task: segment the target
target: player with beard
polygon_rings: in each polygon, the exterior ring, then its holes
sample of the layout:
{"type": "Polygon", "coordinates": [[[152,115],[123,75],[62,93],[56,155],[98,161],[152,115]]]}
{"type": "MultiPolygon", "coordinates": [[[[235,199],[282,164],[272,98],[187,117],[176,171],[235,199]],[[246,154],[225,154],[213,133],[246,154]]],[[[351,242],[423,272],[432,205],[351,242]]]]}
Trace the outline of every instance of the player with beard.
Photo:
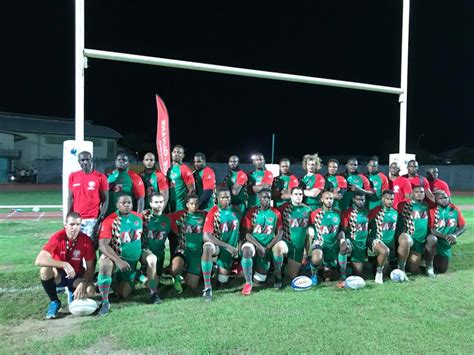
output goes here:
{"type": "Polygon", "coordinates": [[[273,175],[270,171],[265,168],[265,159],[262,153],[255,153],[252,157],[252,163],[255,169],[251,172],[248,173],[248,182],[247,187],[249,199],[248,208],[259,206],[260,200],[258,197],[258,193],[263,189],[271,189],[273,182],[273,175]]]}
{"type": "Polygon", "coordinates": [[[193,174],[195,182],[197,195],[199,196],[198,207],[200,210],[207,211],[214,206],[214,202],[215,198],[214,192],[216,187],[216,182],[215,173],[212,168],[206,165],[206,157],[204,153],[196,153],[194,156],[194,169],[193,174]]]}
{"type": "Polygon", "coordinates": [[[381,205],[382,192],[389,189],[389,185],[388,178],[382,172],[378,171],[379,161],[378,157],[374,156],[369,161],[367,166],[368,170],[366,176],[369,180],[374,192],[371,196],[367,196],[367,206],[370,211],[376,207],[381,205]]]}
{"type": "MultiPolygon", "coordinates": [[[[426,177],[429,183],[431,191],[432,191],[435,196],[437,191],[444,191],[448,197],[451,197],[451,192],[449,187],[447,183],[444,181],[438,178],[439,174],[438,169],[435,167],[430,167],[426,172],[426,177]]],[[[437,204],[428,200],[428,203],[431,209],[437,206],[437,204]]],[[[436,195],[435,198],[436,200],[436,195]]]]}
{"type": "Polygon", "coordinates": [[[303,158],[302,162],[302,166],[306,173],[301,179],[301,182],[304,187],[304,203],[308,205],[313,211],[320,206],[320,201],[319,194],[323,191],[325,184],[325,180],[323,176],[317,173],[321,167],[321,160],[317,154],[306,154],[303,158]]]}
{"type": "Polygon", "coordinates": [[[277,208],[285,203],[290,201],[290,192],[292,188],[299,186],[298,178],[290,174],[290,160],[286,158],[280,159],[279,166],[280,174],[274,178],[272,189],[272,198],[277,208]]]}
{"type": "Polygon", "coordinates": [[[341,175],[337,175],[339,165],[339,161],[335,159],[330,159],[327,166],[328,172],[326,176],[325,190],[333,192],[333,198],[334,202],[333,204],[333,208],[340,211],[340,202],[344,195],[347,190],[347,182],[345,178],[341,175]]]}
{"type": "Polygon", "coordinates": [[[344,211],[351,207],[352,201],[352,197],[356,191],[359,195],[364,195],[367,197],[371,197],[374,193],[371,186],[369,181],[365,175],[358,173],[358,160],[355,158],[349,158],[346,165],[345,179],[346,179],[348,186],[348,190],[344,195],[340,203],[341,211],[344,211]]]}
{"type": "Polygon", "coordinates": [[[239,164],[239,156],[233,155],[229,157],[228,165],[229,170],[223,181],[222,186],[226,187],[230,190],[231,194],[231,204],[236,207],[240,210],[242,216],[244,216],[246,211],[248,201],[247,184],[248,179],[247,175],[244,171],[240,169],[239,164]]]}
{"type": "Polygon", "coordinates": [[[152,194],[158,193],[162,195],[164,199],[165,207],[168,203],[169,195],[169,186],[166,177],[159,169],[155,169],[156,159],[154,153],[149,152],[144,155],[143,162],[144,170],[139,174],[143,181],[145,189],[145,206],[147,209],[150,205],[152,194]]]}
{"type": "Polygon", "coordinates": [[[398,162],[392,162],[389,167],[389,186],[390,190],[394,191],[394,195],[395,193],[393,208],[398,209],[398,205],[402,202],[411,200],[412,188],[410,182],[405,178],[399,175],[400,171],[400,167],[398,162]]]}
{"type": "Polygon", "coordinates": [[[188,166],[183,163],[184,155],[184,148],[180,145],[176,145],[173,149],[171,155],[172,161],[172,165],[167,172],[167,176],[170,188],[169,191],[169,198],[168,211],[173,212],[183,210],[186,208],[186,200],[189,195],[195,191],[195,181],[192,172],[188,166]]]}
{"type": "Polygon", "coordinates": [[[413,188],[416,186],[422,186],[425,192],[426,198],[433,203],[435,203],[434,196],[430,189],[430,186],[428,180],[422,176],[418,174],[419,166],[418,162],[415,160],[410,160],[407,165],[407,174],[403,177],[407,178],[413,188]]]}

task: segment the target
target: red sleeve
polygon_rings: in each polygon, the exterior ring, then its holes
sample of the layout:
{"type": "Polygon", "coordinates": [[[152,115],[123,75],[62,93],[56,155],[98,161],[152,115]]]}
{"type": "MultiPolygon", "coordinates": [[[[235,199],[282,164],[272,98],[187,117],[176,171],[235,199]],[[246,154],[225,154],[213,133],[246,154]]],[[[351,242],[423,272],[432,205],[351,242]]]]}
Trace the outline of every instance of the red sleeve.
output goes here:
{"type": "Polygon", "coordinates": [[[431,191],[429,183],[427,179],[423,177],[423,186],[425,190],[429,190],[431,191]]]}
{"type": "Polygon", "coordinates": [[[112,226],[113,222],[117,216],[115,212],[114,212],[105,219],[102,224],[99,236],[99,239],[111,239],[112,233],[112,226]]]}
{"type": "Polygon", "coordinates": [[[169,185],[167,180],[163,173],[162,172],[157,170],[156,173],[157,181],[159,190],[161,191],[165,191],[169,189],[169,185]]]}
{"type": "Polygon", "coordinates": [[[54,255],[58,245],[59,239],[64,231],[62,230],[53,234],[48,241],[43,247],[42,250],[44,250],[48,252],[52,255],[54,255]]]}
{"type": "Polygon", "coordinates": [[[323,190],[325,186],[325,179],[322,175],[318,174],[317,173],[315,179],[315,183],[313,187],[314,188],[316,188],[320,190],[323,190]]]}
{"type": "Polygon", "coordinates": [[[186,186],[187,185],[194,184],[195,182],[192,172],[188,166],[184,164],[182,164],[181,166],[180,164],[180,169],[182,178],[186,186]]]}
{"type": "Polygon", "coordinates": [[[204,233],[210,233],[212,234],[214,230],[214,217],[216,212],[218,208],[217,206],[213,206],[209,211],[206,217],[203,230],[204,233]]]}
{"type": "Polygon", "coordinates": [[[382,181],[382,192],[386,190],[390,189],[389,183],[388,179],[386,175],[382,173],[379,173],[380,177],[382,181]]]}
{"type": "Polygon", "coordinates": [[[451,196],[451,190],[450,192],[449,186],[446,182],[442,181],[442,183],[444,190],[449,197],[451,196]]]}
{"type": "Polygon", "coordinates": [[[96,256],[95,250],[91,239],[86,235],[82,233],[81,233],[84,246],[83,250],[85,250],[84,258],[86,261],[90,261],[95,260],[96,256]]]}
{"type": "Polygon", "coordinates": [[[272,208],[272,209],[276,215],[277,219],[277,224],[276,226],[277,230],[283,226],[282,221],[282,217],[280,211],[279,212],[276,208],[272,208]]]}
{"type": "Polygon", "coordinates": [[[284,215],[283,214],[285,210],[289,204],[291,202],[287,202],[285,203],[280,206],[276,208],[280,213],[280,214],[284,215]]]}
{"type": "Polygon", "coordinates": [[[465,224],[465,220],[461,211],[458,207],[453,205],[453,207],[458,213],[458,227],[464,227],[466,223],[465,224]]]}
{"type": "Polygon", "coordinates": [[[315,219],[316,215],[320,212],[321,208],[320,208],[316,209],[317,210],[311,212],[310,217],[310,224],[314,224],[315,223],[315,219]]]}
{"type": "Polygon", "coordinates": [[[273,183],[273,175],[270,170],[265,170],[263,180],[262,178],[261,184],[266,184],[271,186],[273,183]]]}
{"type": "Polygon", "coordinates": [[[437,207],[430,209],[429,212],[429,227],[430,229],[434,227],[434,218],[435,212],[437,207]]]}
{"type": "Polygon", "coordinates": [[[347,189],[347,182],[345,178],[342,176],[338,175],[337,174],[336,179],[338,183],[338,187],[341,189],[347,189]]]}
{"type": "Polygon", "coordinates": [[[252,217],[254,212],[256,208],[257,207],[251,207],[247,212],[242,222],[242,227],[250,229],[252,226],[252,217]]]}
{"type": "Polygon", "coordinates": [[[99,191],[109,191],[109,187],[108,183],[107,178],[104,174],[101,174],[100,184],[99,191]]]}
{"type": "Polygon", "coordinates": [[[350,216],[352,209],[353,208],[350,208],[343,212],[341,219],[341,226],[343,229],[347,229],[349,225],[350,221],[350,216]]]}
{"type": "Polygon", "coordinates": [[[378,206],[373,209],[369,211],[368,218],[369,222],[373,220],[376,216],[379,211],[380,211],[381,207],[379,206],[378,206]]]}
{"type": "MultiPolygon", "coordinates": [[[[404,178],[403,177],[403,182],[404,186],[402,190],[404,195],[407,194],[411,194],[412,192],[412,187],[411,183],[408,179],[404,178]]],[[[405,196],[402,197],[405,199],[405,196]]]]}
{"type": "Polygon", "coordinates": [[[69,176],[68,181],[68,186],[69,190],[72,190],[72,182],[73,178],[73,174],[72,172],[69,176]]]}
{"type": "Polygon", "coordinates": [[[139,175],[132,171],[129,171],[128,173],[132,180],[132,187],[134,195],[137,199],[145,196],[145,191],[143,181],[139,175]]]}
{"type": "Polygon", "coordinates": [[[397,209],[398,207],[398,213],[401,215],[403,211],[403,209],[407,201],[402,201],[398,204],[397,209]]]}
{"type": "Polygon", "coordinates": [[[247,183],[248,179],[248,177],[246,173],[242,171],[240,171],[237,173],[236,184],[242,186],[243,186],[247,183]]]}
{"type": "MultiPolygon", "coordinates": [[[[288,189],[290,192],[292,188],[300,186],[299,185],[299,180],[293,175],[291,175],[288,187],[288,189]]],[[[323,186],[324,188],[324,183],[323,186]]]]}
{"type": "Polygon", "coordinates": [[[362,178],[363,184],[363,189],[367,191],[372,191],[372,187],[371,189],[370,183],[368,179],[365,175],[361,174],[358,175],[362,178]]]}
{"type": "Polygon", "coordinates": [[[215,175],[214,171],[210,168],[209,167],[205,167],[203,170],[203,180],[202,178],[203,184],[203,190],[214,190],[214,189],[216,186],[216,182],[215,175]]]}
{"type": "Polygon", "coordinates": [[[179,233],[178,227],[176,221],[181,218],[182,214],[183,216],[184,211],[178,211],[168,215],[169,220],[170,218],[171,226],[171,230],[174,234],[178,235],[179,233]]]}

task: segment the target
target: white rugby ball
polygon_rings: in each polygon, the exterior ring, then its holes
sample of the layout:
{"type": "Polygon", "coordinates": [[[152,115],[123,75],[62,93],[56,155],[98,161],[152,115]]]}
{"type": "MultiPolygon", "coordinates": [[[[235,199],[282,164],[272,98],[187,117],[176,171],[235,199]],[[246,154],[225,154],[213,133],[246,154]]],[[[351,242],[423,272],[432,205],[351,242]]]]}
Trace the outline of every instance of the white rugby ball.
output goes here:
{"type": "Polygon", "coordinates": [[[312,286],[312,281],[309,277],[305,276],[297,276],[292,280],[291,285],[292,288],[297,291],[307,290],[311,288],[312,286]]]}
{"type": "Polygon", "coordinates": [[[32,212],[39,212],[40,210],[40,208],[38,207],[33,207],[32,210],[32,212]]]}
{"type": "Polygon", "coordinates": [[[402,282],[405,276],[404,272],[400,269],[395,269],[390,273],[390,277],[392,281],[397,282],[402,282]]]}
{"type": "Polygon", "coordinates": [[[83,299],[79,299],[72,301],[69,305],[69,310],[71,314],[78,316],[84,316],[89,315],[95,312],[95,311],[98,307],[97,303],[94,300],[87,298],[83,299]]]}
{"type": "Polygon", "coordinates": [[[344,287],[347,288],[356,289],[360,289],[364,287],[365,286],[365,282],[363,278],[358,276],[349,276],[344,282],[344,287]]]}

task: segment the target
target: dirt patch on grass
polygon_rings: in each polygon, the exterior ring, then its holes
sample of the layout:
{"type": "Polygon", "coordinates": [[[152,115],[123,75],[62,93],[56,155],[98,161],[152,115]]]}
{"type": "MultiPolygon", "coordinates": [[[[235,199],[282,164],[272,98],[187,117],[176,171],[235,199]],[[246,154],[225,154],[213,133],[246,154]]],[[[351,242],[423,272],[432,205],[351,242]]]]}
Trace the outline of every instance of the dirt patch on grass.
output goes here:
{"type": "Polygon", "coordinates": [[[0,272],[5,271],[13,271],[15,267],[13,264],[0,264],[0,272]]]}
{"type": "Polygon", "coordinates": [[[79,352],[81,354],[142,354],[147,353],[146,351],[122,350],[118,347],[118,344],[113,337],[108,337],[106,338],[102,338],[96,343],[86,349],[79,352]]]}

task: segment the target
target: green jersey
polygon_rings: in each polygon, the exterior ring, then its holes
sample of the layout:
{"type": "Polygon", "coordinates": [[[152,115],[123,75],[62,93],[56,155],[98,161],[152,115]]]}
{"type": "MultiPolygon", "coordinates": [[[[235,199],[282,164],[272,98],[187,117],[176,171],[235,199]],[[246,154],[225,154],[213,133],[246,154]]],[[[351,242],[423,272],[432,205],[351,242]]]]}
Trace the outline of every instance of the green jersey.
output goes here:
{"type": "Polygon", "coordinates": [[[127,261],[135,262],[139,260],[142,252],[142,244],[141,239],[143,227],[141,216],[135,212],[131,212],[128,216],[120,215],[118,211],[111,214],[103,221],[99,237],[99,239],[111,239],[110,245],[115,252],[123,259],[127,261]]]}
{"type": "Polygon", "coordinates": [[[202,210],[207,211],[215,205],[215,193],[214,193],[216,186],[215,172],[209,167],[206,166],[202,169],[193,173],[193,174],[196,185],[196,192],[200,198],[204,190],[212,190],[212,193],[208,200],[202,205],[198,207],[202,210]]]}
{"type": "Polygon", "coordinates": [[[210,210],[206,217],[204,228],[204,233],[208,233],[212,234],[217,238],[228,244],[232,245],[233,247],[237,247],[239,239],[240,223],[240,211],[236,207],[232,206],[226,209],[219,208],[218,206],[213,206],[210,210]]]}
{"type": "MultiPolygon", "coordinates": [[[[265,184],[271,187],[273,183],[273,174],[268,170],[256,170],[248,174],[248,182],[250,186],[257,186],[265,184]]],[[[257,194],[252,191],[249,191],[249,207],[260,206],[260,202],[258,198],[257,194]]]]}
{"type": "MultiPolygon", "coordinates": [[[[323,191],[325,186],[325,180],[323,176],[319,174],[307,174],[301,178],[301,181],[304,186],[304,190],[310,190],[316,188],[323,191]]],[[[309,206],[314,210],[321,206],[320,195],[314,197],[310,197],[304,196],[303,202],[309,206]]]]}
{"type": "Polygon", "coordinates": [[[338,249],[339,243],[337,236],[340,229],[341,219],[340,211],[333,209],[326,211],[322,209],[324,208],[320,208],[312,212],[311,217],[311,223],[314,227],[315,231],[315,239],[319,244],[323,245],[328,248],[333,249],[335,248],[338,249]]]}
{"type": "MultiPolygon", "coordinates": [[[[299,186],[299,182],[297,178],[295,176],[291,175],[280,175],[276,177],[274,177],[272,189],[274,191],[280,192],[284,190],[291,191],[292,187],[297,187],[299,186]]],[[[289,199],[283,200],[281,197],[274,200],[276,208],[277,207],[281,207],[284,203],[289,202],[289,199]]]]}
{"type": "Polygon", "coordinates": [[[414,240],[424,244],[429,231],[428,226],[429,219],[428,216],[428,206],[423,202],[407,201],[403,201],[398,206],[400,216],[398,226],[398,231],[406,233],[411,236],[414,240]]]}
{"type": "Polygon", "coordinates": [[[238,195],[235,196],[231,193],[231,204],[234,205],[246,204],[248,199],[248,195],[246,189],[248,178],[246,173],[242,170],[234,171],[230,170],[228,174],[224,180],[224,185],[228,187],[231,192],[232,188],[235,184],[242,186],[242,187],[238,195]]]}
{"type": "Polygon", "coordinates": [[[281,206],[279,210],[282,216],[283,227],[284,231],[284,238],[292,243],[292,244],[296,249],[300,249],[304,248],[306,242],[307,236],[307,231],[309,224],[311,214],[312,210],[309,206],[303,204],[298,206],[293,205],[289,202],[281,206]]]}
{"type": "Polygon", "coordinates": [[[376,207],[381,205],[381,199],[383,191],[389,189],[389,184],[388,179],[382,172],[378,172],[374,174],[367,174],[366,176],[368,179],[372,188],[375,193],[372,195],[367,197],[366,205],[369,211],[376,207]]]}
{"type": "Polygon", "coordinates": [[[174,234],[178,236],[179,252],[184,253],[185,250],[189,250],[202,253],[203,237],[203,229],[206,213],[202,211],[199,211],[192,213],[182,210],[169,215],[171,222],[171,228],[174,234]]]}
{"type": "Polygon", "coordinates": [[[251,230],[254,238],[263,246],[267,246],[273,239],[277,233],[278,229],[282,227],[282,220],[280,212],[274,208],[270,208],[263,210],[258,207],[254,207],[249,209],[242,223],[243,227],[251,230]]]}
{"type": "Polygon", "coordinates": [[[168,237],[171,230],[171,221],[167,216],[162,214],[163,215],[152,215],[150,221],[146,223],[144,227],[143,246],[144,249],[149,249],[155,254],[164,253],[165,247],[165,243],[168,237]]]}
{"type": "Polygon", "coordinates": [[[342,226],[346,233],[346,237],[350,238],[357,246],[361,248],[365,248],[366,243],[368,235],[368,213],[367,209],[357,210],[353,208],[350,208],[344,212],[342,216],[342,226]]]}
{"type": "MultiPolygon", "coordinates": [[[[328,190],[332,192],[338,192],[344,195],[347,189],[347,183],[346,179],[342,176],[338,175],[327,175],[325,179],[325,190],[328,190]]],[[[341,211],[340,206],[340,200],[339,200],[335,198],[333,204],[333,209],[341,211]]]]}
{"type": "Polygon", "coordinates": [[[369,180],[365,176],[361,174],[356,173],[354,174],[347,174],[346,178],[347,184],[347,190],[344,195],[340,202],[339,206],[343,212],[353,205],[352,204],[353,193],[350,189],[350,185],[354,185],[362,189],[370,191],[371,189],[369,180]]]}
{"type": "Polygon", "coordinates": [[[179,165],[174,165],[170,167],[167,173],[167,177],[169,181],[170,186],[169,195],[169,204],[171,212],[182,210],[186,209],[186,199],[188,192],[187,185],[193,184],[195,183],[193,175],[190,169],[184,164],[179,165]]]}
{"type": "Polygon", "coordinates": [[[465,220],[459,208],[453,204],[449,204],[448,206],[444,207],[438,206],[435,208],[430,210],[430,215],[429,220],[430,228],[436,228],[437,231],[444,234],[454,234],[458,228],[465,226],[465,220]]]}
{"type": "Polygon", "coordinates": [[[137,199],[141,198],[145,196],[145,191],[143,182],[139,175],[134,172],[127,169],[123,171],[115,170],[109,175],[107,179],[109,186],[109,202],[107,211],[106,215],[107,215],[113,212],[117,209],[116,202],[117,204],[117,196],[121,193],[125,193],[133,198],[137,199]]]}
{"type": "Polygon", "coordinates": [[[397,224],[398,216],[398,212],[393,208],[382,208],[380,205],[369,211],[369,236],[371,240],[380,239],[387,247],[392,247],[395,239],[395,233],[397,224]]]}
{"type": "Polygon", "coordinates": [[[154,193],[158,193],[169,189],[168,181],[162,172],[157,170],[147,174],[146,170],[139,174],[143,181],[145,190],[145,209],[150,207],[151,198],[154,193]]]}

